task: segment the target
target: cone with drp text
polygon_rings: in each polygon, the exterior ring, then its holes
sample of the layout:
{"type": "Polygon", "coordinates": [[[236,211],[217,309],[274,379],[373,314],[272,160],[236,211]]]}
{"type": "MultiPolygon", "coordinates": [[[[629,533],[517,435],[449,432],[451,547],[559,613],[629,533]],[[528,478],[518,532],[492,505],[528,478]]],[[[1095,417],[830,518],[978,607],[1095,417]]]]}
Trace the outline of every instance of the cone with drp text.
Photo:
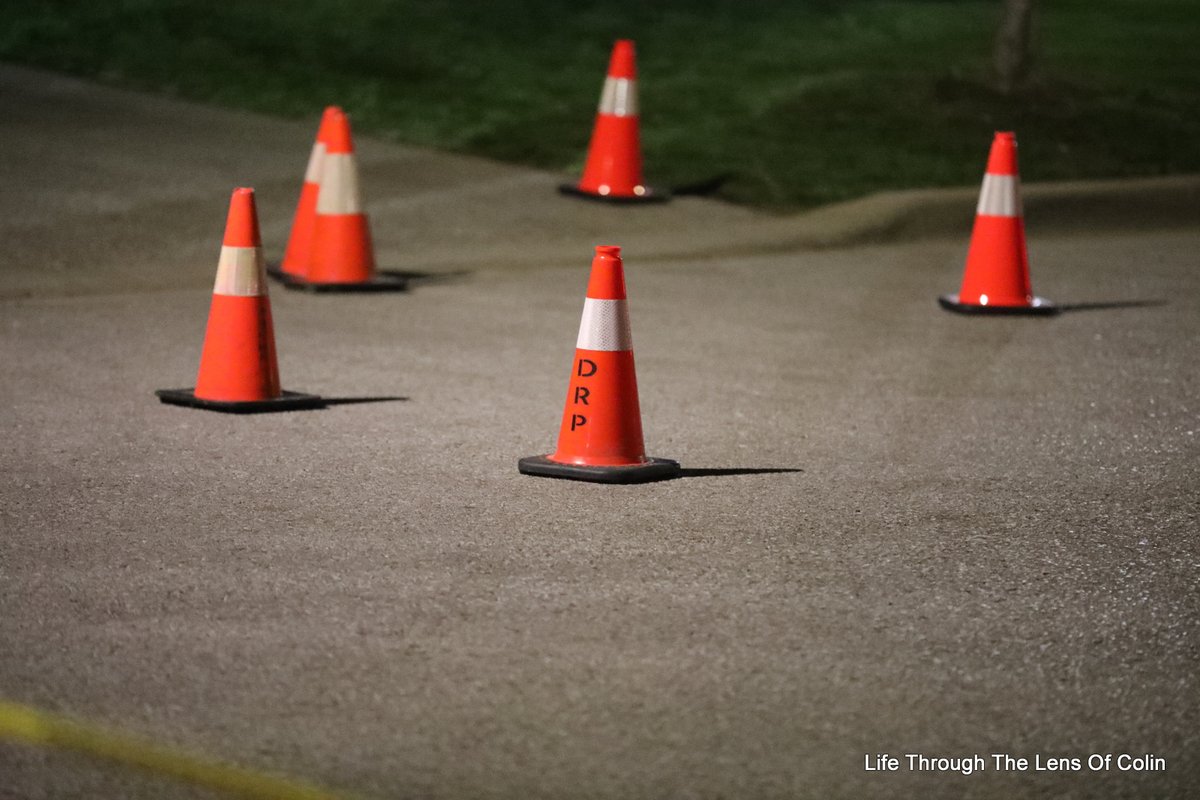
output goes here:
{"type": "Polygon", "coordinates": [[[642,161],[639,131],[639,113],[634,42],[620,39],[614,45],[599,105],[583,175],[578,184],[560,186],[562,193],[615,202],[664,201],[668,196],[645,185],[642,174],[642,161]]]}
{"type": "Polygon", "coordinates": [[[321,398],[311,395],[283,391],[280,387],[269,298],[253,189],[239,187],[232,195],[195,389],[157,390],[156,395],[165,403],[236,413],[279,411],[322,406],[321,398]]]}
{"type": "Polygon", "coordinates": [[[607,483],[638,483],[675,477],[680,473],[679,463],[645,455],[623,268],[619,247],[598,246],[594,255],[556,452],[545,456],[533,456],[519,459],[519,471],[526,474],[607,483]]]}
{"type": "Polygon", "coordinates": [[[329,292],[344,291],[391,291],[405,289],[406,281],[401,275],[377,271],[367,215],[362,208],[356,159],[348,115],[336,113],[331,119],[322,157],[312,236],[312,246],[306,279],[287,281],[286,287],[329,292]]]}
{"type": "Polygon", "coordinates": [[[293,279],[306,279],[311,259],[312,243],[323,158],[334,120],[344,112],[336,106],[330,106],[325,109],[310,156],[283,260],[277,269],[268,268],[269,274],[282,280],[293,279]]]}
{"type": "Polygon", "coordinates": [[[1021,199],[1015,134],[1009,132],[996,132],[982,186],[962,284],[958,294],[941,296],[938,301],[943,308],[961,313],[1049,315],[1060,311],[1053,303],[1033,295],[1031,287],[1021,199]]]}

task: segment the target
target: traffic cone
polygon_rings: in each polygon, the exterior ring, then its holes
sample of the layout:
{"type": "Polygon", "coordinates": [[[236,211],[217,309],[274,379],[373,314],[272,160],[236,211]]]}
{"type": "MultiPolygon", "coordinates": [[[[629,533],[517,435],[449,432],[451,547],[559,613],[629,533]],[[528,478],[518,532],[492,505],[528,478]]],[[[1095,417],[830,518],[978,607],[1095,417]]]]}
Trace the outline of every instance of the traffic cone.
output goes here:
{"type": "Polygon", "coordinates": [[[623,269],[619,246],[598,246],[594,257],[556,452],[550,455],[525,457],[518,461],[519,471],[524,474],[608,483],[637,483],[676,477],[681,467],[675,461],[645,456],[623,269]]]}
{"type": "Polygon", "coordinates": [[[324,111],[315,141],[312,148],[283,260],[277,268],[268,265],[268,274],[284,282],[290,278],[306,279],[311,258],[313,231],[315,223],[316,208],[321,176],[322,162],[334,117],[344,114],[338,106],[329,106],[324,111]]]}
{"type": "Polygon", "coordinates": [[[331,120],[321,161],[320,187],[317,196],[312,237],[312,251],[305,280],[293,279],[286,283],[286,287],[326,292],[369,291],[394,291],[406,288],[406,280],[398,274],[377,271],[367,216],[362,208],[355,154],[348,114],[334,114],[331,120]]]}
{"type": "Polygon", "coordinates": [[[318,396],[284,391],[280,388],[271,314],[253,188],[237,188],[232,195],[195,389],[157,390],[156,395],[165,403],[236,413],[247,413],[319,407],[324,403],[318,396]]]}
{"type": "Polygon", "coordinates": [[[614,45],[601,97],[583,176],[578,184],[560,186],[562,193],[594,199],[629,203],[667,200],[668,194],[651,189],[643,183],[640,141],[634,42],[630,40],[618,40],[614,45]]]}
{"type": "Polygon", "coordinates": [[[958,294],[941,296],[938,301],[943,308],[961,313],[1049,315],[1061,310],[1051,302],[1032,295],[1019,182],[1016,138],[1012,132],[997,132],[994,137],[982,186],[962,284],[958,294]]]}

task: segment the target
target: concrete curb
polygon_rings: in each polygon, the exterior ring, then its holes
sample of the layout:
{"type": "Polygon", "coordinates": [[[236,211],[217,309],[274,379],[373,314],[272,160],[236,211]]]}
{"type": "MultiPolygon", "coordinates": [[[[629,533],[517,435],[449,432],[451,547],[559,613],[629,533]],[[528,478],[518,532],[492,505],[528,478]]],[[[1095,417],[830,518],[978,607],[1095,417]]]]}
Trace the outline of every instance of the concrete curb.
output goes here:
{"type": "MultiPolygon", "coordinates": [[[[1191,226],[1196,224],[1196,209],[1200,199],[1200,175],[1026,184],[1022,189],[1028,227],[1043,233],[1065,233],[1103,229],[1139,230],[1191,226]]],[[[821,244],[904,240],[959,235],[971,225],[978,193],[977,186],[945,189],[923,189],[881,193],[813,211],[796,220],[804,227],[824,232],[816,238],[821,244]]]]}
{"type": "MultiPolygon", "coordinates": [[[[785,217],[751,221],[727,233],[725,244],[712,242],[706,247],[655,251],[655,258],[684,257],[701,253],[712,255],[743,255],[929,239],[968,237],[978,194],[977,186],[883,192],[785,217]]],[[[1024,185],[1023,195],[1027,228],[1032,236],[1072,235],[1102,232],[1154,230],[1196,227],[1200,205],[1200,174],[1158,177],[1041,183],[1024,185]]]]}

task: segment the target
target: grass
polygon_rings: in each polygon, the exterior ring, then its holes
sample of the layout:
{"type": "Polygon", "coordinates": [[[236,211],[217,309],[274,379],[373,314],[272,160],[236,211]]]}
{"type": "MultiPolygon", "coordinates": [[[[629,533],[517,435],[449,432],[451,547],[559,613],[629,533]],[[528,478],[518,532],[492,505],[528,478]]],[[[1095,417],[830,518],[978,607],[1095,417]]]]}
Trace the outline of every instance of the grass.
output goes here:
{"type": "Polygon", "coordinates": [[[565,171],[580,170],[611,41],[622,36],[638,40],[643,142],[649,180],[660,185],[690,184],[729,174],[719,194],[730,200],[779,209],[806,207],[891,188],[977,183],[993,129],[1015,129],[1021,139],[1023,176],[1027,181],[1200,171],[1200,18],[1195,0],[1058,0],[1040,3],[1034,28],[1038,58],[1034,83],[1016,97],[1000,97],[987,86],[992,37],[998,21],[999,0],[658,0],[654,2],[511,0],[472,3],[443,0],[226,0],[218,4],[202,0],[29,0],[6,9],[0,21],[0,58],[209,102],[314,120],[325,103],[339,103],[352,113],[358,130],[391,139],[565,171]]]}

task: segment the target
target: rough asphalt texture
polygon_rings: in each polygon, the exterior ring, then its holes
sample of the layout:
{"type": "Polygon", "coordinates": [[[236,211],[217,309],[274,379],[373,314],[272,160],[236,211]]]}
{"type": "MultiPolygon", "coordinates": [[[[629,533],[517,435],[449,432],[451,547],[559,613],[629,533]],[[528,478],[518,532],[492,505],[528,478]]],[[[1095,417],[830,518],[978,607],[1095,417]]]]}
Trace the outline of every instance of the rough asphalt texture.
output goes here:
{"type": "MultiPolygon", "coordinates": [[[[1075,310],[1053,319],[967,318],[939,311],[933,298],[956,287],[967,242],[959,235],[819,250],[763,246],[763,230],[810,226],[694,198],[646,209],[607,208],[556,197],[558,176],[361,140],[365,195],[383,264],[443,274],[403,295],[318,296],[272,291],[284,387],[344,398],[406,398],[246,419],[160,405],[152,390],[192,383],[229,189],[256,185],[269,254],[281,251],[313,127],[123,93],[23,70],[0,68],[0,354],[0,696],[137,733],[175,747],[373,797],[487,798],[1034,797],[1189,797],[1200,777],[1200,235],[1186,208],[1116,230],[1031,229],[1035,289],[1060,303],[1155,303],[1075,310]],[[515,459],[553,448],[593,243],[624,243],[648,450],[683,462],[686,478],[640,487],[597,486],[519,476],[515,459]],[[936,755],[1154,753],[1168,762],[1162,773],[868,773],[865,753],[936,755]],[[727,232],[725,255],[676,257],[727,232]]],[[[199,791],[76,756],[0,742],[0,797],[207,797],[199,791]]],[[[1169,210],[1189,183],[1134,188],[1169,210]]]]}

